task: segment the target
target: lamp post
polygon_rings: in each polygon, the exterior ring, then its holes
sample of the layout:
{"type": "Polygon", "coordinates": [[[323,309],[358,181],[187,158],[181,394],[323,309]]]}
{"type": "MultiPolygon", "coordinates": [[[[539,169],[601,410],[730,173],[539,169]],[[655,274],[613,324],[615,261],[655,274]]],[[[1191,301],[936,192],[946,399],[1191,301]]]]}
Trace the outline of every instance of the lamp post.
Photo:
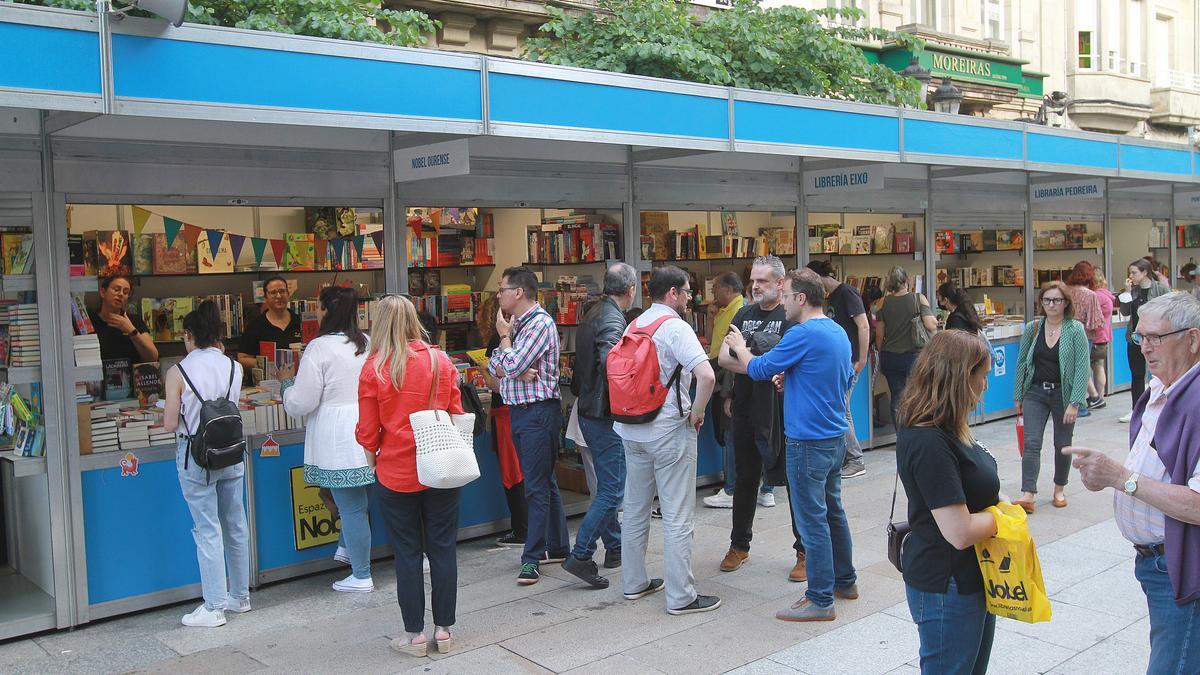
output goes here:
{"type": "Polygon", "coordinates": [[[955,115],[959,113],[960,108],[963,97],[962,91],[953,84],[951,77],[945,77],[940,85],[931,97],[934,107],[936,111],[955,115]]]}
{"type": "Polygon", "coordinates": [[[920,65],[918,57],[915,54],[911,57],[909,65],[902,70],[899,74],[905,77],[910,77],[919,81],[922,87],[922,91],[927,90],[928,86],[932,79],[932,73],[920,65]]]}

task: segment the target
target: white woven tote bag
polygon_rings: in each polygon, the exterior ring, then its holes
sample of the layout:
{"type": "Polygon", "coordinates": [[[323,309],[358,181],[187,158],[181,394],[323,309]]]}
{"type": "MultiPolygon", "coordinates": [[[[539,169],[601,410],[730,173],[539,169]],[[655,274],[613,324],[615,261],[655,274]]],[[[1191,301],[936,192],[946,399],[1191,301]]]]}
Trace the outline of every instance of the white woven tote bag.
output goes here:
{"type": "Polygon", "coordinates": [[[473,440],[474,414],[453,415],[443,410],[434,410],[434,402],[439,381],[439,359],[435,350],[432,346],[429,350],[432,366],[432,382],[427,410],[410,413],[410,422],[415,440],[418,481],[429,488],[448,489],[461,487],[480,477],[480,470],[474,453],[473,440]]]}

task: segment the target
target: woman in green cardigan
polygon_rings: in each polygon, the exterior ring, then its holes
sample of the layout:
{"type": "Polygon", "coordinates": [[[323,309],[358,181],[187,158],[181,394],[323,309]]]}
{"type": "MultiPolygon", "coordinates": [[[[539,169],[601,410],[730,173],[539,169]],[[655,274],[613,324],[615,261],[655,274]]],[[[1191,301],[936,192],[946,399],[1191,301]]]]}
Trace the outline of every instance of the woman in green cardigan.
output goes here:
{"type": "Polygon", "coordinates": [[[1022,497],[1014,502],[1030,514],[1034,511],[1044,431],[1049,418],[1053,422],[1054,460],[1054,487],[1053,506],[1061,508],[1067,505],[1064,492],[1072,460],[1061,451],[1072,444],[1073,427],[1079,411],[1086,405],[1087,385],[1090,378],[1090,347],[1084,326],[1076,320],[1069,290],[1062,282],[1054,281],[1044,285],[1039,292],[1037,306],[1042,317],[1028,322],[1023,333],[1016,368],[1015,398],[1019,414],[1024,415],[1025,427],[1022,467],[1022,497]]]}

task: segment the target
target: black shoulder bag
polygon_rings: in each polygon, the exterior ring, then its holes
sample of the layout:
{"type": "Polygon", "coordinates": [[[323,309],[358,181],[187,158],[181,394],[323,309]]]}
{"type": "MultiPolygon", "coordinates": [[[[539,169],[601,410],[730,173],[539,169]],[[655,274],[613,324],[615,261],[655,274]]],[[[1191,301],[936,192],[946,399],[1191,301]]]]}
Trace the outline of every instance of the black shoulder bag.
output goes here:
{"type": "Polygon", "coordinates": [[[894,514],[898,485],[899,476],[898,471],[895,478],[893,495],[887,528],[887,553],[889,559],[898,572],[903,573],[903,552],[905,544],[912,533],[911,527],[907,521],[894,522],[894,514]]]}

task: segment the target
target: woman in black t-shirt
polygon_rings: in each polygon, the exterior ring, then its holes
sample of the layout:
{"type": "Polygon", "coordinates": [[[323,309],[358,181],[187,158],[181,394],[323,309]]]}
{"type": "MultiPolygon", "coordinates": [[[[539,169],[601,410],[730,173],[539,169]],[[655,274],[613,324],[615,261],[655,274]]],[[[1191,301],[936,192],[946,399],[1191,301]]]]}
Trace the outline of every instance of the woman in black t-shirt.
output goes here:
{"type": "Polygon", "coordinates": [[[984,393],[991,364],[986,344],[975,335],[956,330],[936,333],[915,363],[899,411],[897,458],[899,474],[908,498],[908,521],[913,530],[903,550],[904,578],[910,612],[919,629],[921,673],[940,675],[986,673],[995,630],[995,617],[987,612],[982,578],[972,546],[996,534],[996,521],[985,509],[999,502],[999,480],[995,459],[971,437],[967,417],[984,393]]]}

